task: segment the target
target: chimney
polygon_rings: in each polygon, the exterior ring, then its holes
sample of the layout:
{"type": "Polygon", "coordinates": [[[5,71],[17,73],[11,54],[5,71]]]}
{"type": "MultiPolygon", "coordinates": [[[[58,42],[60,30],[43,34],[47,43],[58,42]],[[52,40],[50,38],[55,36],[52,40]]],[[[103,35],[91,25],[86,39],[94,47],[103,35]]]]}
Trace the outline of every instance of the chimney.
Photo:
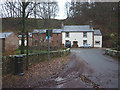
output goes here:
{"type": "Polygon", "coordinates": [[[64,23],[62,22],[61,27],[63,30],[64,24],[64,23]]]}
{"type": "Polygon", "coordinates": [[[89,21],[90,29],[92,29],[92,20],[89,21]]]}

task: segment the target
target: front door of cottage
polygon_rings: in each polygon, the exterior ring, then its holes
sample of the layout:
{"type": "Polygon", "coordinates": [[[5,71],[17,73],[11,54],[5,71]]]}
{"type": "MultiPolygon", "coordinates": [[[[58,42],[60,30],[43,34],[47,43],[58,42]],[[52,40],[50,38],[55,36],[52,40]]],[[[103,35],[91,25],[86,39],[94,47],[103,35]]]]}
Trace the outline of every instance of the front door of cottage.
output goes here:
{"type": "Polygon", "coordinates": [[[73,41],[73,48],[77,48],[78,46],[78,41],[73,41]]]}

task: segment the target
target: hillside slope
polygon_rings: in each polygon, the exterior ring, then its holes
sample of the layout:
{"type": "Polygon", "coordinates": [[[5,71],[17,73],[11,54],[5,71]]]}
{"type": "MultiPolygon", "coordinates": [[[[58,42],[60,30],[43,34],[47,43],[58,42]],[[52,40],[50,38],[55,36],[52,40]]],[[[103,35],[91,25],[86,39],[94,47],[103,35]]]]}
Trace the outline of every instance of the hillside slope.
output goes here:
{"type": "MultiPolygon", "coordinates": [[[[35,19],[27,19],[26,21],[26,25],[25,29],[27,32],[27,30],[31,32],[34,30],[32,29],[36,29],[49,28],[47,27],[52,28],[61,28],[61,21],[59,20],[54,20],[56,19],[49,20],[35,19]]],[[[2,31],[5,32],[11,32],[9,31],[16,32],[20,32],[22,29],[22,19],[20,18],[3,18],[2,21],[2,31]]]]}

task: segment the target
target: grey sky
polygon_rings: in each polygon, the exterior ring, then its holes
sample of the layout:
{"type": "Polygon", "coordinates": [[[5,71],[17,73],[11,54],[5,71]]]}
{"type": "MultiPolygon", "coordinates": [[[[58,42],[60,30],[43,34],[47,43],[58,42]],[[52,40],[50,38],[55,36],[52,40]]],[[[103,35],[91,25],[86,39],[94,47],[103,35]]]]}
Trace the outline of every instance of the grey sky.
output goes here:
{"type": "Polygon", "coordinates": [[[67,17],[65,13],[65,3],[68,1],[70,2],[71,0],[57,0],[58,2],[59,8],[59,12],[57,17],[55,18],[58,19],[65,19],[67,17]]]}
{"type": "MultiPolygon", "coordinates": [[[[84,2],[88,2],[92,1],[99,2],[97,1],[108,2],[118,2],[120,0],[37,0],[38,2],[41,1],[57,1],[59,6],[59,10],[58,15],[56,18],[57,19],[64,19],[68,16],[66,16],[65,6],[65,2],[69,1],[68,2],[74,1],[81,2],[81,1],[84,2]]],[[[2,1],[4,0],[0,0],[0,4],[5,1],[7,0],[2,1]]],[[[8,0],[10,1],[12,0],[8,0]]],[[[1,9],[1,5],[0,7],[1,9]]]]}
{"type": "MultiPolygon", "coordinates": [[[[70,2],[72,0],[54,0],[58,2],[59,7],[59,11],[57,16],[56,19],[65,19],[66,18],[65,9],[65,2],[69,1],[70,2]]],[[[0,4],[5,1],[1,0],[0,0],[0,4]]],[[[0,7],[1,9],[1,5],[0,7]]],[[[9,0],[9,1],[10,1],[11,0],[9,0]]]]}

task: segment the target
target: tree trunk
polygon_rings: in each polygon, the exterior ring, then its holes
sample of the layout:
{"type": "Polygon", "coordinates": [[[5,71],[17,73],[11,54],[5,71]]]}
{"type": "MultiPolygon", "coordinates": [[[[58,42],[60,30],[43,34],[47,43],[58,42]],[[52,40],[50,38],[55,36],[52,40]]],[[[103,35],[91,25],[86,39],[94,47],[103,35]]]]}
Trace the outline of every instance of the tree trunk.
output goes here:
{"type": "Polygon", "coordinates": [[[24,48],[25,50],[24,42],[24,38],[25,32],[24,34],[25,28],[25,2],[22,2],[23,4],[22,10],[23,8],[22,12],[23,10],[22,17],[22,39],[21,50],[21,54],[24,54],[24,48]]]}

